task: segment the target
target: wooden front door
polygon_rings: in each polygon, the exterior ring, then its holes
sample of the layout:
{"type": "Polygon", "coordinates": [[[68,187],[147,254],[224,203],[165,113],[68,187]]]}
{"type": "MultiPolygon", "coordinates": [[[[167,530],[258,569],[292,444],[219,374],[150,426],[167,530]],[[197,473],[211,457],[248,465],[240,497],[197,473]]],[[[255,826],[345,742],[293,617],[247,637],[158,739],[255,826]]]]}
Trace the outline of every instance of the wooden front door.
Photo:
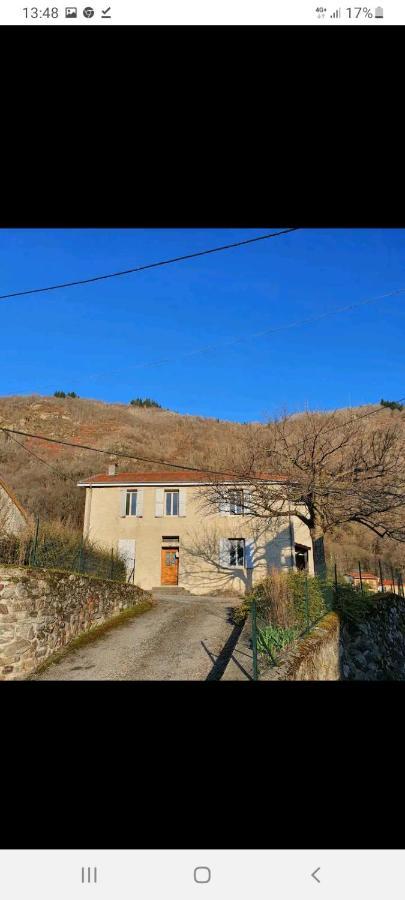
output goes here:
{"type": "Polygon", "coordinates": [[[161,553],[161,585],[178,585],[178,572],[179,562],[177,549],[169,548],[162,548],[161,553]]]}

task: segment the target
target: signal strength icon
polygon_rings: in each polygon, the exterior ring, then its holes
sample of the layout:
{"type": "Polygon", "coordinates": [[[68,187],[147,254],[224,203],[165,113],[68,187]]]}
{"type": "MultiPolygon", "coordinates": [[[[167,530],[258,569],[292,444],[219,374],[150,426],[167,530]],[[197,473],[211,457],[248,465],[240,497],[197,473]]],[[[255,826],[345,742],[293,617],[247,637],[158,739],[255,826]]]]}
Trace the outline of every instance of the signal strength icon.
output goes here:
{"type": "Polygon", "coordinates": [[[341,10],[340,8],[334,12],[330,17],[336,19],[341,17],[341,10]]]}

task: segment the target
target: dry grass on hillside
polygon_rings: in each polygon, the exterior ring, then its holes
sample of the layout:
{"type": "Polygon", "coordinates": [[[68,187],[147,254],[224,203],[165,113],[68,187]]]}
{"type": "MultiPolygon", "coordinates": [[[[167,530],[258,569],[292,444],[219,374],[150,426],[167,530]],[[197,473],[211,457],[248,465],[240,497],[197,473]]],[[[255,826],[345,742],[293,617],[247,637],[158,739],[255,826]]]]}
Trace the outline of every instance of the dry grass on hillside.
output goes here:
{"type": "MultiPolygon", "coordinates": [[[[135,408],[121,404],[110,404],[89,400],[31,396],[0,398],[0,425],[59,439],[130,454],[176,461],[203,468],[214,465],[223,448],[238,441],[244,426],[200,417],[184,416],[165,410],[135,408]]],[[[24,444],[25,450],[10,438],[0,437],[0,472],[30,511],[43,517],[59,520],[74,527],[81,527],[84,503],[84,491],[76,487],[77,481],[87,475],[105,471],[108,464],[108,456],[66,447],[16,435],[15,439],[24,444]],[[27,449],[58,470],[54,472],[28,454],[27,449]],[[57,473],[66,476],[64,481],[57,473]]],[[[152,471],[157,464],[127,459],[119,462],[121,470],[152,471]]]]}

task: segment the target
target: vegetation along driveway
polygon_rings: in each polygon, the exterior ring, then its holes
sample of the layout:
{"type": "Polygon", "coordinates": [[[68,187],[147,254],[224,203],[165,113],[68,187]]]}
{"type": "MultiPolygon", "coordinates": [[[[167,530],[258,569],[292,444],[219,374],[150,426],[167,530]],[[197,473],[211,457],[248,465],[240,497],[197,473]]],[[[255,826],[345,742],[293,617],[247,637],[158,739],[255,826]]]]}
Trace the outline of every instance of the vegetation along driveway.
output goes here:
{"type": "Polygon", "coordinates": [[[57,663],[52,663],[46,670],[31,679],[40,681],[93,680],[217,680],[221,678],[240,633],[240,627],[235,625],[232,618],[232,607],[239,602],[229,597],[203,597],[177,594],[162,598],[158,593],[153,609],[108,631],[98,639],[71,651],[57,663]]]}

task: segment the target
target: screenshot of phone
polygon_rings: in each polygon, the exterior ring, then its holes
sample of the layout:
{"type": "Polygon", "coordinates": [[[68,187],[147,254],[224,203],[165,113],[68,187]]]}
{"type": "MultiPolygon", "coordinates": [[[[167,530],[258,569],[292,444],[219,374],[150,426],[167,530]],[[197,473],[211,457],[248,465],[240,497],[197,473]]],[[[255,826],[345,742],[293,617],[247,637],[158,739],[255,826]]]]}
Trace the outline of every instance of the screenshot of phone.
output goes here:
{"type": "Polygon", "coordinates": [[[326,6],[310,0],[255,0],[245,3],[236,3],[231,0],[170,0],[143,0],[137,3],[130,0],[113,0],[105,2],[56,3],[48,5],[44,2],[24,5],[23,0],[9,0],[0,8],[0,25],[60,26],[83,27],[118,25],[285,25],[374,26],[405,24],[405,9],[401,0],[390,0],[382,6],[337,6],[333,4],[326,6]]]}
{"type": "Polygon", "coordinates": [[[311,681],[341,688],[354,683],[405,680],[405,402],[400,347],[404,332],[403,228],[312,228],[290,226],[267,228],[1,229],[2,271],[1,322],[4,333],[18,336],[18,357],[12,340],[1,355],[0,430],[0,682],[4,693],[18,685],[60,688],[62,683],[186,682],[196,689],[206,682],[243,688],[311,681]],[[379,368],[369,348],[378,334],[379,368]]]}

